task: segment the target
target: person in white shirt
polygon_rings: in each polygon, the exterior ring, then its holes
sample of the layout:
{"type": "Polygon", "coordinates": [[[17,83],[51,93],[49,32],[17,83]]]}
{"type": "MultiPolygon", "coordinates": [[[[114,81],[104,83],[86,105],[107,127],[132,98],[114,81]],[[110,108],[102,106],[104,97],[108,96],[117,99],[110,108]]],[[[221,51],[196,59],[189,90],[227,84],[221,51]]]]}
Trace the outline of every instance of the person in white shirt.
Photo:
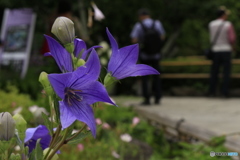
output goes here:
{"type": "Polygon", "coordinates": [[[218,9],[217,14],[217,19],[214,20],[209,23],[210,41],[212,43],[214,42],[213,46],[212,44],[212,49],[214,53],[213,62],[211,68],[210,83],[209,92],[208,96],[215,96],[216,94],[216,87],[218,83],[218,76],[220,67],[223,66],[223,82],[221,92],[222,96],[227,97],[229,97],[229,86],[231,70],[231,55],[233,50],[233,46],[236,40],[236,37],[233,25],[230,21],[227,21],[228,16],[231,12],[225,8],[227,7],[222,6],[218,9]]]}

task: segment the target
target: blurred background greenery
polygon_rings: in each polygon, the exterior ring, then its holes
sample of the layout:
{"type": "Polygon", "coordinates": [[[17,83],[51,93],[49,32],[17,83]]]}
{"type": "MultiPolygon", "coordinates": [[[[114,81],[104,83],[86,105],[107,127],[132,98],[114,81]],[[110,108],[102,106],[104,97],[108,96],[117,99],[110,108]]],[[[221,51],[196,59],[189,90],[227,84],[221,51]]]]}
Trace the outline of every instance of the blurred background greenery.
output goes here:
{"type": "MultiPolygon", "coordinates": [[[[105,30],[107,26],[117,39],[121,47],[130,44],[130,40],[129,35],[133,26],[137,20],[137,11],[141,8],[148,8],[151,12],[152,18],[161,20],[165,29],[167,34],[167,38],[169,38],[175,33],[179,33],[179,34],[174,44],[179,48],[177,55],[201,55],[203,50],[208,46],[208,37],[207,26],[210,20],[215,18],[217,8],[221,5],[225,5],[231,12],[229,19],[233,24],[236,30],[237,35],[239,40],[240,22],[240,2],[233,0],[197,0],[193,1],[177,0],[151,0],[147,1],[143,0],[130,0],[132,1],[125,0],[121,1],[101,0],[94,0],[96,4],[103,13],[106,18],[100,22],[98,21],[94,21],[93,27],[88,29],[89,35],[93,44],[98,44],[101,39],[107,40],[105,30]]],[[[37,22],[35,31],[34,48],[37,51],[41,46],[41,42],[43,38],[43,34],[47,32],[48,22],[49,18],[56,12],[57,6],[59,1],[51,0],[43,0],[39,1],[33,0],[23,0],[19,1],[9,0],[0,0],[0,20],[2,19],[4,8],[15,8],[30,7],[34,9],[37,14],[37,22]]],[[[89,0],[71,0],[73,13],[83,22],[83,19],[81,13],[83,13],[87,16],[88,9],[91,5],[89,0]]],[[[240,52],[239,46],[237,46],[237,52],[240,52]]]]}
{"type": "MultiPolygon", "coordinates": [[[[95,110],[95,116],[97,124],[97,135],[95,139],[91,136],[77,143],[64,146],[61,150],[61,154],[59,154],[60,160],[67,160],[65,159],[74,160],[113,160],[117,159],[122,160],[193,160],[214,160],[218,159],[231,160],[231,157],[222,156],[210,157],[209,154],[212,151],[228,152],[227,151],[223,144],[226,137],[214,137],[208,144],[198,141],[193,138],[189,144],[189,138],[187,142],[179,141],[177,137],[166,135],[163,131],[159,129],[156,123],[151,123],[135,113],[133,108],[125,106],[118,102],[119,107],[108,105],[100,102],[99,105],[95,110]],[[126,138],[122,138],[124,134],[126,138]]],[[[0,112],[7,111],[12,114],[18,113],[22,114],[25,119],[28,123],[28,127],[35,127],[40,124],[35,112],[30,113],[29,108],[36,107],[43,107],[47,110],[49,109],[48,105],[47,98],[44,94],[36,100],[32,100],[28,94],[19,93],[18,89],[14,86],[8,85],[6,91],[0,91],[1,103],[0,112]]],[[[75,129],[77,130],[81,128],[82,123],[78,122],[76,122],[75,129]]]]}

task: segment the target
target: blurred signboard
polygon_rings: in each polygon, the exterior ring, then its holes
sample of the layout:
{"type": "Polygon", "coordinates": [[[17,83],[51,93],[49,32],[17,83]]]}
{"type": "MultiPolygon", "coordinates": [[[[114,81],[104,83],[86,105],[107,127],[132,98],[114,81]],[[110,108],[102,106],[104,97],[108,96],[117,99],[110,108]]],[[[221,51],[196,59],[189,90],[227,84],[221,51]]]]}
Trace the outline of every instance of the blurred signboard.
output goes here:
{"type": "Polygon", "coordinates": [[[32,11],[33,10],[28,8],[24,8],[22,9],[5,9],[4,11],[4,15],[2,23],[1,34],[0,38],[3,43],[2,47],[0,49],[0,64],[7,65],[11,63],[16,64],[18,69],[20,68],[21,75],[22,79],[25,75],[27,71],[31,51],[33,36],[35,26],[36,14],[32,11]]]}

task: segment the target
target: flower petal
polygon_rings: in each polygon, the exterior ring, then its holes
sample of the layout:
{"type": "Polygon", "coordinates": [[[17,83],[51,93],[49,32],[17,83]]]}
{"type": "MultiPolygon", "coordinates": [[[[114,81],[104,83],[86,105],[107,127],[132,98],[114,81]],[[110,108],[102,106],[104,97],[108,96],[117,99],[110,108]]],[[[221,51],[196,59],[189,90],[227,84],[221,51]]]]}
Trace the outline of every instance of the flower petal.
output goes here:
{"type": "Polygon", "coordinates": [[[115,57],[111,57],[110,61],[108,65],[108,70],[111,74],[112,72],[112,76],[117,78],[118,80],[120,75],[121,77],[121,72],[128,69],[131,66],[136,64],[138,57],[138,45],[136,44],[133,45],[127,46],[120,49],[119,50],[119,51],[115,57]]]}
{"type": "Polygon", "coordinates": [[[81,51],[85,51],[87,47],[86,48],[86,44],[82,39],[76,38],[74,40],[74,47],[75,45],[74,50],[75,57],[79,57],[77,56],[79,55],[81,51]]]}
{"type": "Polygon", "coordinates": [[[71,82],[69,82],[72,76],[72,73],[65,73],[63,74],[50,74],[49,73],[48,78],[54,90],[58,96],[62,99],[64,98],[64,89],[71,84],[69,83],[71,82]]]}
{"type": "Polygon", "coordinates": [[[67,108],[76,119],[87,124],[87,125],[91,130],[93,136],[96,137],[96,124],[92,107],[85,103],[84,102],[84,101],[81,102],[73,100],[72,102],[73,102],[71,106],[68,106],[67,102],[64,101],[64,105],[68,107],[67,108]]]}
{"type": "Polygon", "coordinates": [[[116,41],[108,29],[107,27],[106,30],[111,46],[112,50],[112,55],[118,52],[118,45],[116,41]]]}
{"type": "Polygon", "coordinates": [[[95,81],[98,79],[100,72],[100,62],[97,54],[95,50],[93,49],[89,57],[87,62],[86,62],[85,66],[82,66],[78,68],[78,69],[73,72],[72,71],[72,76],[70,82],[72,82],[72,84],[68,85],[68,87],[76,89],[80,89],[81,91],[82,86],[87,86],[88,83],[94,81],[95,81]]]}
{"type": "Polygon", "coordinates": [[[70,126],[76,119],[75,115],[74,117],[73,114],[66,108],[69,106],[65,106],[63,102],[61,101],[59,102],[60,114],[60,119],[63,129],[64,129],[70,126]]]}
{"type": "Polygon", "coordinates": [[[87,56],[89,52],[96,48],[102,48],[102,46],[94,46],[90,48],[83,52],[82,57],[81,58],[85,60],[86,60],[87,56]]]}
{"type": "Polygon", "coordinates": [[[87,101],[88,104],[92,104],[96,102],[100,102],[98,101],[109,103],[113,105],[116,105],[110,98],[105,88],[100,82],[97,81],[95,82],[90,83],[86,86],[82,86],[81,90],[83,91],[80,94],[83,98],[84,101],[87,101]]]}
{"type": "Polygon", "coordinates": [[[25,143],[29,148],[29,152],[30,152],[34,149],[36,145],[36,141],[40,138],[41,138],[40,143],[40,144],[43,150],[44,149],[48,147],[51,140],[51,137],[48,130],[46,126],[42,125],[37,126],[39,127],[33,128],[28,128],[26,131],[26,136],[24,141],[25,143]]]}
{"type": "Polygon", "coordinates": [[[93,49],[89,56],[89,57],[85,65],[87,67],[88,71],[87,73],[93,75],[91,76],[95,76],[95,78],[93,79],[97,80],[99,76],[101,67],[99,58],[96,51],[94,50],[96,49],[93,49]]]}
{"type": "Polygon", "coordinates": [[[159,74],[159,72],[155,69],[150,66],[142,64],[136,64],[138,65],[131,66],[126,69],[121,71],[121,73],[117,73],[115,74],[119,76],[116,78],[121,79],[128,77],[142,76],[155,74],[159,74]]]}
{"type": "Polygon", "coordinates": [[[54,58],[57,64],[62,72],[68,72],[73,71],[73,67],[72,63],[71,56],[66,50],[66,49],[61,46],[56,40],[49,36],[45,35],[44,35],[47,40],[51,54],[54,58]]]}
{"type": "Polygon", "coordinates": [[[52,56],[51,52],[47,52],[43,54],[45,55],[43,56],[52,56]]]}

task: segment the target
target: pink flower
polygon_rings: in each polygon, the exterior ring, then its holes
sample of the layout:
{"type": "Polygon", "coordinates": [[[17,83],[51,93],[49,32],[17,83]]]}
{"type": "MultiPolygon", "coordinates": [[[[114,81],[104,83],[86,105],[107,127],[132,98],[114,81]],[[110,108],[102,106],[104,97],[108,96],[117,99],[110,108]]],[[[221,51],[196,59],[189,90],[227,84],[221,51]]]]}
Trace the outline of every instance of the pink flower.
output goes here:
{"type": "Polygon", "coordinates": [[[83,151],[84,149],[84,145],[80,143],[77,145],[78,152],[79,151],[83,151]]]}
{"type": "Polygon", "coordinates": [[[105,129],[110,129],[111,128],[109,124],[105,122],[104,122],[102,126],[104,130],[105,129]]]}
{"type": "Polygon", "coordinates": [[[140,118],[136,117],[135,116],[132,120],[132,125],[135,126],[140,122],[140,118]]]}
{"type": "Polygon", "coordinates": [[[96,118],[95,120],[97,125],[101,125],[102,123],[101,119],[100,118],[96,118]]]}

